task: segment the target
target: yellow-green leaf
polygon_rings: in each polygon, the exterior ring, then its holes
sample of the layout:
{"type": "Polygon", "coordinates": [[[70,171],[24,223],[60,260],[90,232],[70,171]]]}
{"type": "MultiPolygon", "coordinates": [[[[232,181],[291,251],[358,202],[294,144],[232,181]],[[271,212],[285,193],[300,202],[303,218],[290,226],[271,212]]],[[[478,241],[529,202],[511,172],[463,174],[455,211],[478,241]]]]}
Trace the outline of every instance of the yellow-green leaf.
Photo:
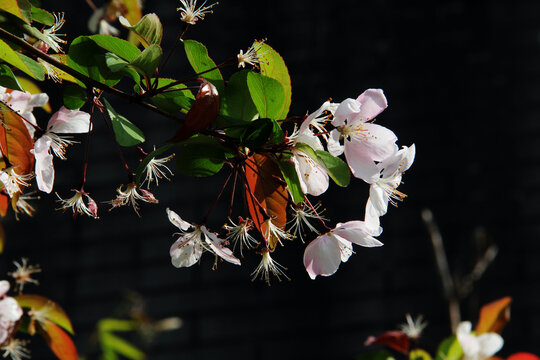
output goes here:
{"type": "Polygon", "coordinates": [[[282,85],[284,94],[284,101],[282,105],[279,118],[283,119],[287,116],[291,102],[292,92],[291,81],[289,73],[284,61],[277,51],[267,44],[262,42],[256,42],[255,46],[257,54],[261,60],[260,64],[261,74],[276,80],[282,85]]]}
{"type": "Polygon", "coordinates": [[[40,65],[36,62],[25,56],[14,51],[7,43],[0,39],[0,58],[6,62],[12,65],[34,78],[40,81],[44,80],[44,73],[40,65]]]}
{"type": "Polygon", "coordinates": [[[415,349],[409,352],[409,360],[432,360],[432,358],[430,354],[424,350],[420,349],[415,349]]]}
{"type": "Polygon", "coordinates": [[[24,17],[17,1],[18,0],[3,0],[1,1],[0,2],[0,10],[3,10],[16,16],[22,20],[28,23],[30,22],[24,17]]]}

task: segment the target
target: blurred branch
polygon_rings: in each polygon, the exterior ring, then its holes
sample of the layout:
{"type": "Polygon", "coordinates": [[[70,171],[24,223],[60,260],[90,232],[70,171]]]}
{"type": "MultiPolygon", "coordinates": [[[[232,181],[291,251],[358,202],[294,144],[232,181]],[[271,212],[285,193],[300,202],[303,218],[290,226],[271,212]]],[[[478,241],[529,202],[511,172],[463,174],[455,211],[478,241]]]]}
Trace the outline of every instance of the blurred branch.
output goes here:
{"type": "Polygon", "coordinates": [[[461,320],[459,300],[457,294],[455,284],[451,275],[441,233],[433,217],[433,213],[428,209],[423,209],[421,215],[430,236],[434,251],[438,270],[443,286],[444,295],[448,303],[448,308],[451,326],[453,332],[455,331],[458,325],[461,320]]]}

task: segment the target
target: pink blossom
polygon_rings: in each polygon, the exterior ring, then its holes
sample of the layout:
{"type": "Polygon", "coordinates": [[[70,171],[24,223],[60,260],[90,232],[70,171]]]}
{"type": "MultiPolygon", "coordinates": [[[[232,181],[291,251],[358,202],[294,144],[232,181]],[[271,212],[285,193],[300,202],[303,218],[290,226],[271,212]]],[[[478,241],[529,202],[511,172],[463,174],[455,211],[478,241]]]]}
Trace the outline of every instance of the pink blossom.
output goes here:
{"type": "Polygon", "coordinates": [[[336,110],[332,124],[337,128],[331,131],[328,141],[328,151],[335,156],[339,156],[344,152],[348,164],[354,176],[368,181],[379,172],[374,162],[384,160],[398,149],[395,144],[397,138],[391,130],[370,122],[387,107],[387,102],[382,89],[368,89],[356,99],[347,99],[340,104],[336,110]],[[341,140],[345,141],[343,145],[339,144],[341,140]]]}
{"type": "Polygon", "coordinates": [[[304,255],[304,265],[310,277],[314,280],[317,275],[330,276],[336,272],[341,262],[346,262],[352,253],[352,243],[365,247],[376,247],[384,245],[373,236],[379,236],[382,231],[380,227],[375,229],[368,227],[366,223],[362,221],[350,221],[345,223],[338,223],[334,229],[318,237],[314,240],[306,247],[304,255]]]}

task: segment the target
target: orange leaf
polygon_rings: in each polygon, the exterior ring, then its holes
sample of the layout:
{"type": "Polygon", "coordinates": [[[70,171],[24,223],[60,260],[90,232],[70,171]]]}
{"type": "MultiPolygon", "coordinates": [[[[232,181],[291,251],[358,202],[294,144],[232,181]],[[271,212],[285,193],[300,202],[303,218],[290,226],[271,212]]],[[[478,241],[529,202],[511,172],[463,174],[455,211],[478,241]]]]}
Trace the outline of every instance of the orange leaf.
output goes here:
{"type": "Polygon", "coordinates": [[[15,297],[20,306],[24,308],[31,308],[33,312],[38,312],[41,317],[62,327],[70,333],[74,334],[71,322],[64,310],[56,303],[42,296],[33,294],[23,294],[15,297]]]}
{"type": "Polygon", "coordinates": [[[4,156],[8,159],[10,165],[16,167],[16,173],[20,175],[27,174],[33,171],[34,163],[34,156],[30,151],[34,145],[27,128],[21,116],[2,103],[0,103],[0,120],[3,126],[0,126],[0,150],[4,156]]]}
{"type": "Polygon", "coordinates": [[[524,352],[521,352],[510,355],[507,359],[508,360],[540,360],[540,357],[537,356],[531,353],[524,352]]]}
{"type": "Polygon", "coordinates": [[[79,359],[77,351],[75,346],[72,340],[69,335],[58,326],[51,322],[47,321],[39,323],[38,329],[40,333],[43,337],[55,355],[61,360],[77,360],[79,359]]]}
{"type": "Polygon", "coordinates": [[[500,333],[505,325],[510,319],[510,309],[511,297],[505,297],[485,305],[481,309],[479,319],[476,328],[476,332],[480,334],[488,332],[493,332],[500,333]]]}
{"type": "Polygon", "coordinates": [[[219,95],[215,86],[205,80],[203,80],[193,105],[187,114],[183,125],[170,141],[175,142],[185,140],[191,136],[207,128],[214,123],[219,113],[220,105],[219,95]]]}
{"type": "MultiPolygon", "coordinates": [[[[281,172],[277,164],[268,157],[260,154],[255,154],[246,160],[245,172],[247,183],[249,190],[246,188],[246,198],[249,212],[253,220],[256,227],[263,236],[266,232],[266,226],[264,222],[267,218],[258,204],[260,204],[271,218],[273,224],[283,229],[287,223],[286,214],[286,209],[288,198],[285,182],[281,180],[281,172]]],[[[277,243],[277,239],[270,239],[270,248],[274,249],[277,243]]]]}

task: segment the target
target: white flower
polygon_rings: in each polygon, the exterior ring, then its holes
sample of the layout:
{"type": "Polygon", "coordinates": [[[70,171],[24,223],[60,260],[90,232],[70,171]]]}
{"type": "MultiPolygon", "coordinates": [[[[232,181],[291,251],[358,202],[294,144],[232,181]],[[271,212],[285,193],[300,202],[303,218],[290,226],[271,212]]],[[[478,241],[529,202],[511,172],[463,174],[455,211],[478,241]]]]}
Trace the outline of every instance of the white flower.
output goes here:
{"type": "Polygon", "coordinates": [[[75,142],[57,134],[80,133],[84,133],[88,132],[90,124],[90,114],[77,110],[71,110],[62,106],[61,109],[54,114],[49,121],[46,131],[34,144],[33,153],[36,161],[35,165],[36,179],[39,190],[48,193],[52,191],[54,180],[54,176],[53,157],[50,150],[59,158],[65,159],[65,148],[75,142]]]}
{"type": "Polygon", "coordinates": [[[33,279],[31,275],[38,273],[42,271],[39,265],[28,265],[28,258],[21,258],[21,262],[13,261],[14,266],[15,264],[16,270],[7,274],[15,280],[16,287],[19,294],[23,291],[25,284],[30,283],[37,285],[39,285],[38,279],[33,279]]]}
{"type": "Polygon", "coordinates": [[[65,22],[64,17],[64,13],[57,14],[53,12],[54,20],[54,24],[50,28],[43,30],[43,34],[47,37],[50,42],[50,44],[40,41],[35,45],[39,50],[45,53],[51,48],[58,53],[63,52],[60,43],[65,44],[68,42],[60,38],[60,36],[65,36],[65,34],[55,34],[62,27],[65,22]]]}
{"type": "Polygon", "coordinates": [[[281,242],[282,239],[287,240],[291,240],[293,239],[292,235],[282,228],[278,226],[273,223],[271,217],[263,222],[262,228],[264,232],[264,237],[267,243],[273,248],[278,243],[283,246],[281,242]]]}
{"type": "Polygon", "coordinates": [[[6,104],[14,111],[26,120],[25,124],[32,139],[34,137],[35,127],[29,124],[37,125],[36,119],[33,113],[33,108],[43,106],[48,103],[49,98],[46,93],[41,93],[32,95],[28,92],[23,92],[4,88],[0,86],[0,101],[6,104]]]}
{"type": "Polygon", "coordinates": [[[465,360],[483,360],[492,356],[502,348],[504,342],[501,336],[496,333],[486,333],[477,336],[471,333],[472,327],[471,322],[466,321],[459,324],[456,333],[457,339],[463,350],[465,360]]]}
{"type": "Polygon", "coordinates": [[[312,207],[305,202],[303,202],[295,206],[291,206],[293,216],[289,223],[292,224],[289,230],[289,232],[300,237],[301,241],[304,242],[303,237],[304,228],[306,227],[313,232],[319,233],[315,227],[310,223],[309,219],[322,220],[327,220],[320,215],[324,210],[317,212],[320,207],[320,203],[319,203],[312,207]]]}
{"type": "Polygon", "coordinates": [[[204,251],[208,251],[216,255],[216,262],[218,256],[226,261],[236,265],[241,265],[240,260],[235,257],[230,249],[224,246],[225,241],[218,238],[216,234],[208,230],[204,225],[200,226],[194,225],[184,220],[177,214],[173,211],[167,208],[166,210],[170,222],[181,230],[180,236],[173,244],[170,249],[171,262],[176,268],[185,267],[189,267],[198,262],[204,251]],[[187,230],[193,228],[193,230],[188,232],[187,230]]]}
{"type": "Polygon", "coordinates": [[[264,40],[259,42],[256,41],[251,47],[250,46],[244,55],[243,50],[240,50],[240,52],[237,56],[238,66],[239,69],[240,67],[245,68],[246,63],[256,67],[260,63],[260,59],[266,52],[259,54],[257,53],[261,48],[264,43],[264,40]]]}
{"type": "Polygon", "coordinates": [[[270,286],[270,274],[274,275],[281,282],[281,277],[285,277],[288,281],[290,278],[283,272],[287,269],[272,259],[270,255],[270,251],[267,249],[263,249],[261,252],[262,257],[261,261],[255,270],[251,274],[251,280],[254,281],[260,276],[261,280],[264,280],[270,286]]]}
{"type": "Polygon", "coordinates": [[[72,197],[64,200],[57,194],[56,194],[59,200],[57,200],[61,205],[58,210],[66,210],[71,208],[75,217],[76,214],[85,214],[98,220],[97,211],[98,207],[95,201],[86,192],[72,189],[75,193],[72,197]],[[87,200],[88,205],[85,204],[84,199],[85,195],[87,200]]]}
{"type": "Polygon", "coordinates": [[[253,221],[249,218],[245,220],[239,216],[238,224],[235,224],[230,218],[229,221],[232,225],[232,227],[226,224],[222,227],[229,232],[225,239],[233,244],[233,250],[236,250],[236,246],[239,245],[240,251],[240,255],[243,256],[242,252],[244,247],[248,248],[252,248],[258,244],[257,240],[248,233],[253,227],[253,221]]]}
{"type": "Polygon", "coordinates": [[[178,8],[177,7],[177,11],[181,11],[181,21],[182,21],[188,24],[195,25],[197,20],[203,20],[207,13],[212,13],[212,7],[218,4],[217,2],[212,4],[206,7],[205,5],[207,1],[204,1],[202,5],[197,8],[196,0],[180,0],[182,6],[178,8]]]}
{"type": "Polygon", "coordinates": [[[424,316],[420,315],[413,320],[412,316],[410,314],[406,314],[406,318],[407,324],[400,324],[399,326],[402,332],[406,334],[409,338],[414,339],[418,339],[421,335],[422,332],[428,323],[423,321],[423,317],[424,316]]]}
{"type": "Polygon", "coordinates": [[[5,358],[9,357],[13,360],[30,359],[30,350],[26,347],[27,341],[12,338],[8,344],[0,348],[1,351],[3,351],[2,357],[5,358]]]}
{"type": "Polygon", "coordinates": [[[370,122],[387,107],[387,102],[382,89],[368,89],[356,99],[347,99],[340,104],[336,110],[332,124],[337,128],[331,131],[328,141],[328,151],[334,156],[339,156],[344,152],[348,164],[354,176],[368,181],[379,172],[374,161],[381,161],[393,154],[396,150],[396,143],[397,139],[394,133],[388,129],[370,122]],[[344,145],[340,144],[340,139],[344,139],[344,145]]]}
{"type": "MultiPolygon", "coordinates": [[[[88,21],[88,29],[93,33],[99,33],[99,34],[115,36],[119,35],[120,31],[109,23],[105,18],[110,18],[106,16],[107,10],[104,6],[95,10],[88,21]]],[[[108,20],[115,21],[112,18],[108,20]]]]}
{"type": "Polygon", "coordinates": [[[164,164],[173,158],[175,154],[173,154],[165,158],[158,159],[154,157],[149,161],[144,170],[146,175],[144,180],[142,181],[141,186],[145,183],[147,183],[147,188],[149,188],[151,182],[155,181],[157,186],[159,185],[159,179],[165,178],[163,179],[169,180],[168,176],[174,175],[172,171],[164,164]]]}
{"type": "Polygon", "coordinates": [[[0,171],[0,181],[3,185],[5,190],[10,197],[14,197],[14,195],[21,192],[21,187],[27,187],[31,184],[29,182],[34,176],[34,174],[18,174],[16,171],[16,167],[12,166],[0,171]]]}
{"type": "Polygon", "coordinates": [[[365,247],[378,247],[384,245],[373,236],[379,236],[383,229],[372,229],[367,224],[362,221],[350,221],[346,223],[338,223],[334,229],[318,237],[307,246],[304,253],[304,265],[310,277],[314,280],[317,275],[330,276],[336,272],[341,262],[346,262],[352,253],[352,243],[365,247]]]}
{"type": "Polygon", "coordinates": [[[0,301],[0,344],[4,343],[12,332],[14,324],[22,317],[23,311],[16,300],[12,297],[6,296],[5,295],[9,289],[9,283],[5,279],[0,282],[0,295],[2,298],[0,301]]]}
{"type": "Polygon", "coordinates": [[[291,160],[292,160],[300,183],[301,189],[304,194],[310,194],[314,196],[320,195],[328,189],[329,185],[329,176],[325,168],[315,161],[307,154],[299,149],[293,148],[291,160]]]}
{"type": "Polygon", "coordinates": [[[143,201],[149,203],[157,203],[159,202],[152,193],[146,190],[138,188],[135,183],[131,183],[127,185],[125,191],[123,188],[124,184],[117,189],[118,196],[108,203],[112,205],[111,209],[109,211],[117,207],[128,205],[131,205],[134,210],[138,216],[140,216],[137,201],[143,201]]]}
{"type": "Polygon", "coordinates": [[[370,185],[370,194],[366,206],[366,221],[374,226],[378,226],[378,218],[386,214],[389,201],[392,205],[397,206],[397,202],[404,199],[406,195],[396,189],[401,184],[402,174],[409,169],[413,162],[415,157],[415,144],[410,147],[403,146],[403,148],[382,161],[376,165],[379,170],[378,174],[367,181],[370,185]]]}

